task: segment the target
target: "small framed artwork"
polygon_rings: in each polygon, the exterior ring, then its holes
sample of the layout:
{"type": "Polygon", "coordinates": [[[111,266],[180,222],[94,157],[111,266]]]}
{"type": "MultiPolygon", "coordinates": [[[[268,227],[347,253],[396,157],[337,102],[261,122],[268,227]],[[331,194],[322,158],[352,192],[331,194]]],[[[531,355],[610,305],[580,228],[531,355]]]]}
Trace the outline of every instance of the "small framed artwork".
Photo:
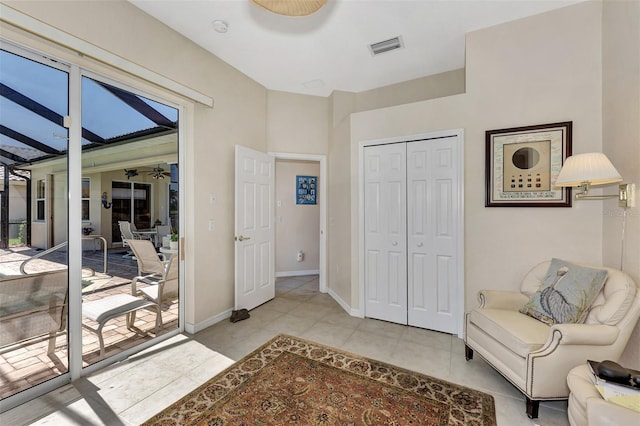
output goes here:
{"type": "Polygon", "coordinates": [[[571,207],[571,189],[553,186],[566,158],[571,155],[572,139],[572,122],[557,123],[486,131],[486,194],[485,207],[571,207]]]}
{"type": "Polygon", "coordinates": [[[296,176],[296,204],[317,204],[317,176],[296,176]]]}

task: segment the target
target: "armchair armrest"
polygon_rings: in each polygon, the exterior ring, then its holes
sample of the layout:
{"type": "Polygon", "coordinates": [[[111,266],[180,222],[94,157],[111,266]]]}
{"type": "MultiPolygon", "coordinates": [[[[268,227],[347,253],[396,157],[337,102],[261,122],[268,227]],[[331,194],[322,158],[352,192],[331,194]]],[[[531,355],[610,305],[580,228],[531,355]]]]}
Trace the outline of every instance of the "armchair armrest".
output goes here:
{"type": "Polygon", "coordinates": [[[564,345],[586,345],[605,346],[613,344],[616,340],[619,334],[618,327],[600,324],[557,324],[552,326],[551,331],[551,336],[555,335],[554,330],[559,330],[562,336],[559,344],[564,345]]]}
{"type": "Polygon", "coordinates": [[[615,342],[619,334],[618,327],[599,324],[556,324],[551,327],[549,338],[539,350],[529,353],[527,360],[527,393],[535,398],[540,396],[562,398],[568,396],[569,390],[565,381],[556,381],[554,377],[567,375],[571,369],[589,359],[616,359],[619,355],[616,351],[615,342]]]}
{"type": "Polygon", "coordinates": [[[150,285],[158,285],[165,282],[162,280],[162,276],[155,274],[149,274],[151,275],[138,276],[134,277],[131,283],[132,294],[135,295],[137,294],[137,283],[140,282],[150,285]]]}
{"type": "Polygon", "coordinates": [[[478,296],[481,308],[507,309],[508,310],[517,310],[526,304],[529,299],[527,296],[519,292],[494,290],[483,290],[478,292],[478,296]]]}

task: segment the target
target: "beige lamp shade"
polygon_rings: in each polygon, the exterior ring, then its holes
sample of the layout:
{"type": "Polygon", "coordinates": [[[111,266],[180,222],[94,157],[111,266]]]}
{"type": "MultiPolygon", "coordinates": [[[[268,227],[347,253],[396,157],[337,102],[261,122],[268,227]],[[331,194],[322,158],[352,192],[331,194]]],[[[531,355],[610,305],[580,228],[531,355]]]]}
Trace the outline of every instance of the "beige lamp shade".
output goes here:
{"type": "Polygon", "coordinates": [[[314,13],[326,4],[327,0],[250,0],[255,4],[271,12],[282,15],[291,16],[305,16],[314,13]]]}
{"type": "Polygon", "coordinates": [[[586,183],[590,185],[601,185],[614,183],[623,181],[621,176],[604,153],[586,153],[571,156],[567,158],[561,170],[555,183],[555,186],[566,187],[571,187],[580,186],[586,183]]]}

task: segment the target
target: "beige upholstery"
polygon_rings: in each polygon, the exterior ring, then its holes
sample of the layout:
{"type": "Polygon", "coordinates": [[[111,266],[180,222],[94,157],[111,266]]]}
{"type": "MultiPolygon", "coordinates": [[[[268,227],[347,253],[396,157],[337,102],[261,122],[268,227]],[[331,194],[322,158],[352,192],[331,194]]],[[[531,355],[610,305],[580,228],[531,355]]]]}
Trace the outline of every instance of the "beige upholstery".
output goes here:
{"type": "MultiPolygon", "coordinates": [[[[137,310],[154,306],[153,302],[139,298],[126,294],[116,294],[100,299],[83,303],[82,308],[82,315],[98,323],[98,327],[93,327],[85,322],[83,322],[82,327],[94,333],[98,336],[100,348],[100,357],[104,357],[105,353],[105,345],[102,332],[104,325],[110,320],[122,315],[126,315],[126,323],[127,329],[139,333],[141,332],[134,327],[135,313],[137,310]]],[[[156,336],[158,333],[158,328],[159,322],[156,318],[156,336]]],[[[157,317],[160,315],[158,311],[157,317]]]]}
{"type": "Polygon", "coordinates": [[[536,265],[523,279],[520,292],[498,291],[487,290],[479,292],[480,306],[466,314],[465,327],[466,358],[471,359],[475,350],[481,356],[525,395],[527,400],[527,413],[532,419],[537,417],[539,400],[567,399],[569,395],[566,379],[568,372],[574,367],[585,363],[587,359],[600,361],[607,359],[617,361],[622,353],[640,314],[640,293],[632,279],[625,273],[619,270],[594,266],[590,267],[607,269],[608,273],[605,285],[594,301],[584,324],[558,324],[549,326],[518,311],[539,288],[550,265],[549,261],[536,265]]]}
{"type": "Polygon", "coordinates": [[[48,336],[49,341],[48,354],[53,353],[57,334],[65,330],[66,326],[67,297],[68,289],[68,274],[66,269],[62,270],[45,272],[4,278],[0,281],[0,348],[26,340],[38,337],[48,336]]]}
{"type": "Polygon", "coordinates": [[[124,240],[131,249],[138,264],[138,275],[147,274],[154,274],[160,276],[164,273],[167,262],[164,259],[164,254],[157,254],[155,247],[151,241],[147,240],[124,240]]]}
{"type": "Polygon", "coordinates": [[[640,413],[624,407],[605,401],[595,387],[595,380],[588,366],[583,364],[572,369],[567,376],[567,383],[570,390],[568,409],[568,417],[569,421],[572,426],[585,426],[590,425],[594,426],[605,425],[640,425],[640,413]]]}

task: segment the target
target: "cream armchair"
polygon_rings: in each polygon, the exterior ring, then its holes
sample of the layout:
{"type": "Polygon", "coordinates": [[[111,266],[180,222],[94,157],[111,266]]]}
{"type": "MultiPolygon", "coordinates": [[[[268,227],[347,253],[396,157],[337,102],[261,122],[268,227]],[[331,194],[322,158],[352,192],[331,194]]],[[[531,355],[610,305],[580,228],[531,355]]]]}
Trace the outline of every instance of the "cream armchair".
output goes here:
{"type": "Polygon", "coordinates": [[[625,273],[616,269],[592,266],[592,268],[607,269],[607,280],[591,306],[590,312],[583,324],[557,324],[550,326],[518,311],[539,288],[550,265],[549,261],[536,265],[523,279],[520,292],[482,290],[479,294],[480,307],[466,313],[465,326],[465,356],[468,361],[472,359],[475,351],[525,395],[527,416],[537,419],[540,400],[559,400],[568,398],[567,376],[570,370],[590,359],[598,361],[607,359],[617,361],[624,350],[640,314],[640,293],[632,279],[625,273]]]}

